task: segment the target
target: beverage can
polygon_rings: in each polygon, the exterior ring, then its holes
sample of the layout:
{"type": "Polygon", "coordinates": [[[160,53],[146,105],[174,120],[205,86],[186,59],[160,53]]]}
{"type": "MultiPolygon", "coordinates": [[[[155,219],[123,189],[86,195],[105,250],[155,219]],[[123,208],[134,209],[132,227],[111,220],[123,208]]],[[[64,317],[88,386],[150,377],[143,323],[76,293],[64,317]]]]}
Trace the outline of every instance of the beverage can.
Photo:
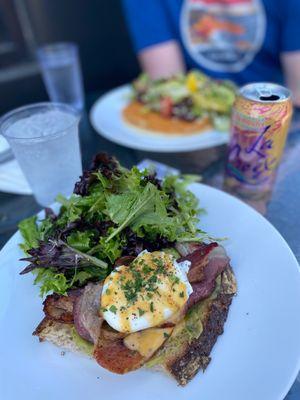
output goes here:
{"type": "Polygon", "coordinates": [[[231,135],[227,155],[227,160],[225,168],[225,188],[234,193],[243,197],[256,199],[261,198],[270,193],[276,176],[276,171],[280,161],[285,144],[293,110],[290,91],[286,87],[271,83],[252,83],[241,88],[238,94],[233,108],[231,124],[231,135]]]}

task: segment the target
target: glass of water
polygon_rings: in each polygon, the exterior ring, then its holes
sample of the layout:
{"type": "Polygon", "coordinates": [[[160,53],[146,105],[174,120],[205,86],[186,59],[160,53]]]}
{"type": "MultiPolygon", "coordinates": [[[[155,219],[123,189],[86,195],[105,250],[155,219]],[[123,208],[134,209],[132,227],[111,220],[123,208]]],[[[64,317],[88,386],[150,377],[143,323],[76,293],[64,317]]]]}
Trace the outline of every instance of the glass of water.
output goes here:
{"type": "Polygon", "coordinates": [[[40,47],[37,51],[37,57],[46,88],[51,101],[69,104],[81,112],[84,106],[84,100],[83,85],[77,44],[60,42],[47,45],[40,47]]]}
{"type": "Polygon", "coordinates": [[[50,205],[54,201],[57,194],[70,195],[73,190],[74,184],[82,173],[82,169],[80,147],[78,131],[79,118],[79,113],[72,107],[64,104],[50,103],[38,103],[22,107],[14,110],[3,116],[0,121],[0,131],[8,141],[15,156],[21,167],[38,203],[44,206],[50,205]]]}

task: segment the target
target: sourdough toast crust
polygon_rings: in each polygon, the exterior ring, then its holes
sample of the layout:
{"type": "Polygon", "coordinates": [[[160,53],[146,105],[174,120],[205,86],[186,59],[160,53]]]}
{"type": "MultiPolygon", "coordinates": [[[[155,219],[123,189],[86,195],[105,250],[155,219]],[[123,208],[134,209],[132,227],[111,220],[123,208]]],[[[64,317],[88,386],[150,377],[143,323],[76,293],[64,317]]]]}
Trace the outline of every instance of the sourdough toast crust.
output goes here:
{"type": "Polygon", "coordinates": [[[216,299],[212,301],[205,316],[203,323],[203,331],[199,338],[194,340],[188,347],[184,349],[182,355],[175,360],[165,364],[164,367],[177,381],[182,386],[186,385],[196,374],[200,370],[205,371],[211,359],[210,354],[215,343],[224,330],[224,325],[227,318],[232,299],[237,290],[236,279],[230,266],[222,273],[221,289],[216,299]]]}

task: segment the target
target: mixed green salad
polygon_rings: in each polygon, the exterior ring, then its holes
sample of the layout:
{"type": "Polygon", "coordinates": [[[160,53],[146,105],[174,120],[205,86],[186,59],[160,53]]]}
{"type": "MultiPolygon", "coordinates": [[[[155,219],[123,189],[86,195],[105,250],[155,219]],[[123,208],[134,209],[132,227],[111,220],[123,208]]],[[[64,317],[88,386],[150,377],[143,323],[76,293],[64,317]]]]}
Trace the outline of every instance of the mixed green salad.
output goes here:
{"type": "Polygon", "coordinates": [[[142,74],[132,83],[133,93],[133,99],[138,101],[144,104],[145,113],[148,110],[155,111],[166,117],[175,117],[191,122],[202,117],[209,116],[212,123],[217,130],[228,130],[231,110],[234,102],[236,89],[233,83],[229,81],[217,81],[196,70],[193,70],[185,75],[177,75],[172,78],[156,80],[151,80],[147,74],[142,74]]]}
{"type": "Polygon", "coordinates": [[[32,271],[35,276],[34,283],[40,286],[40,292],[42,296],[50,292],[66,294],[69,289],[82,286],[89,281],[97,281],[106,277],[120,257],[137,255],[144,250],[152,251],[164,249],[174,249],[175,242],[201,241],[205,234],[197,227],[200,211],[197,199],[191,191],[187,190],[187,185],[194,181],[194,177],[171,175],[160,181],[153,172],[146,170],[141,172],[136,166],[129,170],[121,166],[114,158],[104,154],[98,154],[95,158],[90,170],[85,171],[79,181],[75,185],[74,193],[69,199],[59,195],[57,199],[61,206],[59,213],[55,214],[52,209],[46,209],[44,218],[40,220],[35,216],[24,220],[18,225],[24,241],[20,246],[26,253],[24,260],[29,263],[21,274],[32,271]]]}

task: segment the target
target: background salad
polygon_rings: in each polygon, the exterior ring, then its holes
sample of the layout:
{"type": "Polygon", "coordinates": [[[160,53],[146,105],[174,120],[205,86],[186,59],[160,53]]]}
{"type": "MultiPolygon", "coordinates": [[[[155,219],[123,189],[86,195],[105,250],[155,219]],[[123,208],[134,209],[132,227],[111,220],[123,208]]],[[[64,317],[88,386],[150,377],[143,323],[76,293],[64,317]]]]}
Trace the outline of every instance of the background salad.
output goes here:
{"type": "Polygon", "coordinates": [[[209,116],[212,123],[217,130],[228,130],[231,110],[235,99],[236,86],[230,81],[217,81],[196,70],[194,70],[185,75],[177,75],[171,78],[156,80],[151,80],[147,74],[142,74],[132,83],[133,93],[133,99],[143,103],[145,111],[149,110],[158,112],[165,117],[176,117],[191,122],[197,119],[205,116],[209,116]]]}

